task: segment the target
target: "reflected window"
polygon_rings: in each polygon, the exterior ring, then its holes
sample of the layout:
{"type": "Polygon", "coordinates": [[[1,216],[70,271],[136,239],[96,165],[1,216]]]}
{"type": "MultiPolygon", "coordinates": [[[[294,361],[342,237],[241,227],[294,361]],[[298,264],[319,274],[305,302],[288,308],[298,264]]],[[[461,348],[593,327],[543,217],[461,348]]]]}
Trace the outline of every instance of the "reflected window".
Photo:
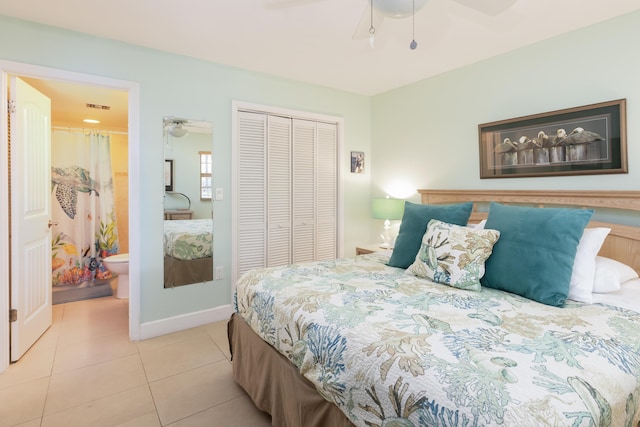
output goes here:
{"type": "Polygon", "coordinates": [[[211,152],[199,152],[200,160],[200,200],[212,200],[212,156],[211,152]]]}

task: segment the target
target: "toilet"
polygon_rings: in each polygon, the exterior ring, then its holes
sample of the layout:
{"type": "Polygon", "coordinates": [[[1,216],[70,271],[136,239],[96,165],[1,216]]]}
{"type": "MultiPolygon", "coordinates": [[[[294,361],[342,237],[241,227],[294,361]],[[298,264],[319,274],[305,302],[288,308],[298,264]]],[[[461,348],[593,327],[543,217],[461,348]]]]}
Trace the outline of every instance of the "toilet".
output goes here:
{"type": "Polygon", "coordinates": [[[128,252],[107,257],[103,259],[107,269],[113,273],[118,274],[116,298],[125,299],[129,297],[129,261],[128,252]]]}

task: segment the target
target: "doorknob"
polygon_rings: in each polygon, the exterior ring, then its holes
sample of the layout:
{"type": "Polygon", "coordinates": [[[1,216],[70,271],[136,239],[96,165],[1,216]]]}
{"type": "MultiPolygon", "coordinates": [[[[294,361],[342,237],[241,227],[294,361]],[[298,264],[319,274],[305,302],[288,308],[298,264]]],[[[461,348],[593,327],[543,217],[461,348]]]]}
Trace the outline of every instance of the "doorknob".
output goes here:
{"type": "Polygon", "coordinates": [[[48,223],[48,227],[49,229],[53,227],[53,226],[57,226],[58,224],[58,222],[54,222],[51,220],[49,220],[48,223]]]}

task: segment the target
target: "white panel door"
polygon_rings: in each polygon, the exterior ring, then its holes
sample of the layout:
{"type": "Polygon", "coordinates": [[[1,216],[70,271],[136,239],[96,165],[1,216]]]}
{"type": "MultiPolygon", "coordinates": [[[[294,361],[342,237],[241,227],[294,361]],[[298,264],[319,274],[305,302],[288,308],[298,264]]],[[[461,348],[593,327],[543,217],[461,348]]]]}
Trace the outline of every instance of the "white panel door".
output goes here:
{"type": "Polygon", "coordinates": [[[11,361],[16,361],[27,351],[52,323],[52,292],[50,210],[51,174],[50,154],[51,112],[51,104],[49,99],[16,77],[11,77],[10,97],[15,106],[11,113],[10,123],[11,143],[10,173],[11,177],[11,308],[17,310],[17,320],[11,323],[11,361]]]}
{"type": "Polygon", "coordinates": [[[292,200],[293,210],[293,263],[307,262],[316,260],[316,123],[312,121],[293,119],[293,164],[292,168],[293,186],[293,196],[292,200]]]}
{"type": "Polygon", "coordinates": [[[267,267],[285,265],[291,263],[291,137],[291,119],[278,116],[267,116],[267,201],[268,205],[267,214],[267,267]]]}
{"type": "Polygon", "coordinates": [[[317,123],[317,160],[316,221],[317,225],[316,240],[316,260],[329,260],[337,257],[337,178],[338,173],[337,160],[337,124],[317,123]]]}
{"type": "Polygon", "coordinates": [[[238,112],[238,170],[237,219],[238,223],[237,250],[237,277],[254,268],[265,267],[266,257],[266,171],[265,159],[266,147],[266,115],[262,114],[246,112],[238,112]]]}

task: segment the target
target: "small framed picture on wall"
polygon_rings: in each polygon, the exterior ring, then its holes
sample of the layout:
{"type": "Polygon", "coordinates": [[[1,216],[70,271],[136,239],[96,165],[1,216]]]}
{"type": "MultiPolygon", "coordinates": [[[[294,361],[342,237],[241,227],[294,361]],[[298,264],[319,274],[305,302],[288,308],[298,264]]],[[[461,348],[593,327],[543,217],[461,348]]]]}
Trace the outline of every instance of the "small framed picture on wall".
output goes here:
{"type": "Polygon", "coordinates": [[[351,151],[351,173],[364,173],[365,161],[365,156],[364,152],[355,151],[351,151]]]}
{"type": "Polygon", "coordinates": [[[174,184],[173,183],[173,175],[174,177],[173,170],[174,165],[172,159],[165,159],[164,174],[165,191],[169,191],[169,192],[173,191],[174,184]]]}

